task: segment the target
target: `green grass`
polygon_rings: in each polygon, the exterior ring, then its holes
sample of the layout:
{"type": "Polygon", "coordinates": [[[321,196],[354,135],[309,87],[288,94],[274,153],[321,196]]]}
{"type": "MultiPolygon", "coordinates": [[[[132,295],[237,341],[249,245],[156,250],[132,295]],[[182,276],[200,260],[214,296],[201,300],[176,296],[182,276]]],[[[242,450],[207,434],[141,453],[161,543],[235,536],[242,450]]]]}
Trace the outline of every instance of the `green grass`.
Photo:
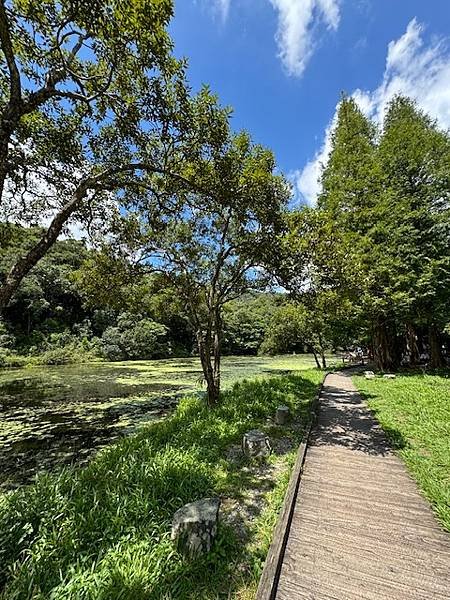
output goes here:
{"type": "Polygon", "coordinates": [[[442,525],[450,532],[450,373],[446,371],[438,374],[401,374],[394,380],[388,380],[378,377],[373,380],[366,380],[361,376],[354,377],[354,382],[367,400],[370,407],[394,444],[409,470],[432,505],[442,525]]]}
{"type": "MultiPolygon", "coordinates": [[[[173,410],[178,398],[188,394],[204,391],[200,362],[198,358],[181,359],[32,367],[19,369],[0,369],[0,491],[5,491],[29,482],[37,472],[57,469],[64,464],[84,463],[100,448],[135,430],[144,422],[150,422],[164,417],[173,410]]],[[[247,378],[265,378],[290,372],[301,372],[314,366],[312,355],[290,355],[274,357],[224,357],[222,365],[222,385],[227,390],[237,381],[247,378]]]]}
{"type": "MultiPolygon", "coordinates": [[[[308,417],[309,407],[323,374],[315,369],[297,374],[240,382],[224,393],[221,406],[209,411],[200,399],[192,397],[185,398],[171,417],[143,428],[136,434],[104,450],[84,469],[66,469],[55,475],[41,475],[33,485],[0,497],[0,583],[3,599],[111,600],[118,599],[134,600],[250,598],[258,580],[274,522],[285,491],[295,450],[269,459],[276,476],[266,495],[262,513],[255,520],[243,542],[230,525],[222,524],[213,551],[201,559],[189,562],[177,553],[170,540],[170,524],[173,513],[184,503],[210,495],[243,500],[250,489],[257,490],[260,483],[255,469],[229,457],[229,448],[239,443],[244,432],[255,427],[266,428],[272,437],[286,436],[287,432],[266,422],[280,403],[288,404],[298,419],[305,423],[308,417]]],[[[297,445],[303,432],[291,427],[288,434],[297,445]]]]}

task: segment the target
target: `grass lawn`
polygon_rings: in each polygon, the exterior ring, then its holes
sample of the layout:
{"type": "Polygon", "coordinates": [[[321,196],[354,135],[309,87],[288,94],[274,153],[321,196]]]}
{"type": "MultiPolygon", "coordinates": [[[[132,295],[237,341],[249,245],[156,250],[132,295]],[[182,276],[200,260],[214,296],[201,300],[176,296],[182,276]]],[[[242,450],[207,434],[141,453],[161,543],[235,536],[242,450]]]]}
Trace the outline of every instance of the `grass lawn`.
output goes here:
{"type": "Polygon", "coordinates": [[[276,427],[269,419],[279,404],[288,404],[300,423],[306,425],[311,401],[323,376],[319,370],[305,370],[294,374],[241,381],[224,393],[222,403],[215,410],[208,410],[198,396],[185,397],[170,418],[141,427],[139,432],[99,452],[87,467],[80,469],[68,468],[56,474],[41,474],[34,484],[0,497],[0,586],[2,599],[112,600],[224,599],[233,598],[241,600],[253,598],[278,511],[281,505],[303,428],[294,425],[287,428],[276,427]],[[209,555],[189,562],[178,554],[170,540],[170,526],[173,512],[186,503],[212,494],[223,499],[224,512],[214,549],[209,555]],[[274,453],[266,463],[248,464],[240,457],[238,449],[243,433],[254,428],[266,429],[273,441],[274,453]]]}
{"type": "Polygon", "coordinates": [[[416,374],[401,374],[394,380],[388,380],[378,377],[372,380],[365,380],[363,376],[354,376],[354,382],[365,398],[406,464],[411,474],[417,481],[423,492],[431,503],[442,525],[450,532],[450,371],[432,375],[416,374]]]}

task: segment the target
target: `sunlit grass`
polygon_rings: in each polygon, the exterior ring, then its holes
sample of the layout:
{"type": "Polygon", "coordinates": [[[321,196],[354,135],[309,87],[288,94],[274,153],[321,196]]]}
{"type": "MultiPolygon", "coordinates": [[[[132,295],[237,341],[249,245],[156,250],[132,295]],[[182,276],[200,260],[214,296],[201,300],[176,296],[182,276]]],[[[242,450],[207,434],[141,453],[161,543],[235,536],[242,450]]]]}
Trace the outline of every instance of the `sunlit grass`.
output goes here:
{"type": "MultiPolygon", "coordinates": [[[[274,436],[278,433],[266,422],[280,403],[288,404],[299,422],[306,423],[310,405],[323,374],[316,370],[306,370],[298,374],[237,383],[224,395],[222,405],[209,411],[198,397],[185,398],[171,417],[143,428],[140,432],[104,450],[85,469],[67,469],[56,475],[43,475],[31,486],[0,498],[0,579],[4,587],[2,598],[15,599],[108,600],[118,598],[134,600],[249,598],[259,577],[275,519],[285,491],[295,451],[269,459],[276,464],[279,474],[265,497],[264,510],[254,522],[248,539],[243,543],[229,525],[222,524],[213,552],[197,561],[187,562],[176,551],[169,539],[171,517],[176,509],[185,503],[209,495],[239,498],[259,482],[228,456],[229,448],[240,443],[243,433],[256,427],[265,428],[274,436]]],[[[301,430],[288,429],[281,434],[291,436],[295,445],[300,441],[301,430]]]]}
{"type": "Polygon", "coordinates": [[[354,377],[355,383],[367,400],[369,405],[394,444],[412,474],[431,503],[439,519],[446,529],[450,530],[450,374],[448,371],[433,375],[421,374],[403,374],[392,380],[386,380],[381,377],[371,380],[365,380],[362,376],[354,377]]]}
{"type": "MultiPolygon", "coordinates": [[[[39,367],[0,370],[0,490],[10,489],[26,482],[37,472],[55,470],[59,465],[87,461],[96,450],[139,427],[142,423],[163,418],[173,410],[179,398],[187,394],[204,393],[200,362],[198,358],[39,367]]],[[[277,357],[223,357],[222,378],[223,389],[228,389],[236,382],[245,378],[262,379],[290,372],[301,372],[312,367],[315,361],[311,355],[290,355],[277,357]]]]}

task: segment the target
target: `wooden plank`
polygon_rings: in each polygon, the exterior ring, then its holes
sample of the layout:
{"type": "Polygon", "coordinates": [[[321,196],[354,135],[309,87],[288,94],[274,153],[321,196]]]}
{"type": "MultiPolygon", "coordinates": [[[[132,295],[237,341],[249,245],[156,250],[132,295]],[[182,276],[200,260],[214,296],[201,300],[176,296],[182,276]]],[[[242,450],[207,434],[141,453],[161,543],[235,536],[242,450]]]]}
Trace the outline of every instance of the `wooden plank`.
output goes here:
{"type": "Polygon", "coordinates": [[[296,499],[275,592],[270,598],[277,600],[450,600],[450,537],[439,525],[433,515],[429,504],[421,494],[402,462],[392,451],[383,432],[354,388],[350,378],[339,373],[327,376],[322,392],[320,420],[312,434],[302,470],[301,485],[296,499]]]}
{"type": "Polygon", "coordinates": [[[274,531],[271,544],[266,559],[256,595],[256,600],[273,600],[276,594],[279,576],[283,560],[294,509],[300,485],[302,471],[305,459],[308,443],[312,429],[317,419],[320,398],[324,381],[322,382],[311,406],[311,419],[299,448],[282,507],[274,531]]]}

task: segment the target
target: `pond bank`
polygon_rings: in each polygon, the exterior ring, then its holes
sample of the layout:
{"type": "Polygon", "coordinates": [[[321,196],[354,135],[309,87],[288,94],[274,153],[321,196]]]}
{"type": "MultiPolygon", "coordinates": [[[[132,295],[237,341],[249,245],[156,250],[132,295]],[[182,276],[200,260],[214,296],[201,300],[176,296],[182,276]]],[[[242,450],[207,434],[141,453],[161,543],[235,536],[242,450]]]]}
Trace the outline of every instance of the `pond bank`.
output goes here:
{"type": "MultiPolygon", "coordinates": [[[[143,423],[164,418],[174,410],[180,397],[190,392],[202,391],[200,362],[195,358],[153,361],[137,361],[122,363],[96,363],[72,366],[34,367],[23,369],[0,370],[0,461],[2,468],[0,475],[0,492],[31,482],[39,471],[51,471],[63,465],[86,464],[99,449],[132,432],[143,423]]],[[[223,357],[223,383],[225,389],[237,380],[247,377],[274,375],[313,367],[314,359],[309,355],[274,357],[223,357]]]]}
{"type": "Polygon", "coordinates": [[[176,598],[182,599],[251,598],[265,557],[277,511],[282,501],[289,474],[314,395],[323,376],[320,371],[307,370],[298,374],[237,383],[223,395],[223,401],[216,409],[208,410],[198,398],[185,398],[169,419],[143,427],[139,432],[104,450],[84,469],[63,471],[58,475],[43,475],[31,486],[0,498],[0,580],[5,586],[4,597],[27,597],[31,589],[34,596],[94,600],[119,597],[129,600],[176,598]],[[222,497],[225,506],[245,506],[239,528],[232,520],[223,519],[212,554],[188,563],[176,552],[170,540],[170,524],[173,513],[184,504],[209,495],[222,497]],[[254,469],[233,451],[247,430],[263,428],[274,441],[275,451],[266,466],[254,469]],[[294,427],[277,427],[272,420],[276,407],[286,403],[296,418],[294,427]],[[255,501],[254,491],[262,489],[259,499],[255,501]]]}

